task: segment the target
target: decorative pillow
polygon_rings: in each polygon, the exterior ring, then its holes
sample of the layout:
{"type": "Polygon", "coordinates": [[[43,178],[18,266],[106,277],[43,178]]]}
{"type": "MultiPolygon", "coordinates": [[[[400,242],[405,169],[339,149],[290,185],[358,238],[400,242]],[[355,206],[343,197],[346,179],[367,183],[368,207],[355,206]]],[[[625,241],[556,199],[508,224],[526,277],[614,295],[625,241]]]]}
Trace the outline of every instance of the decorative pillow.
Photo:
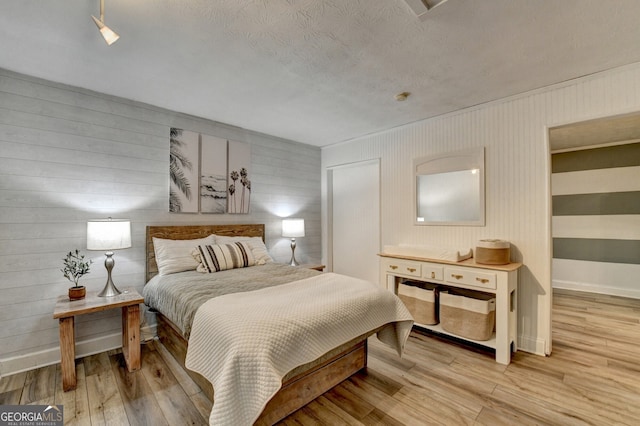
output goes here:
{"type": "Polygon", "coordinates": [[[238,242],[244,242],[248,244],[251,249],[257,265],[262,265],[266,263],[270,263],[274,262],[273,258],[269,254],[267,249],[261,237],[234,237],[215,235],[216,239],[216,243],[220,244],[238,242]]]}
{"type": "Polygon", "coordinates": [[[199,263],[193,258],[192,253],[194,247],[200,245],[215,244],[216,240],[214,234],[207,237],[198,239],[182,240],[163,239],[152,237],[156,261],[158,267],[159,275],[165,275],[173,273],[191,270],[195,270],[199,263]]]}
{"type": "Polygon", "coordinates": [[[241,268],[255,265],[255,259],[248,244],[244,242],[234,242],[236,243],[205,245],[198,245],[192,252],[194,259],[199,262],[197,269],[198,272],[208,273],[237,268],[241,268]]]}

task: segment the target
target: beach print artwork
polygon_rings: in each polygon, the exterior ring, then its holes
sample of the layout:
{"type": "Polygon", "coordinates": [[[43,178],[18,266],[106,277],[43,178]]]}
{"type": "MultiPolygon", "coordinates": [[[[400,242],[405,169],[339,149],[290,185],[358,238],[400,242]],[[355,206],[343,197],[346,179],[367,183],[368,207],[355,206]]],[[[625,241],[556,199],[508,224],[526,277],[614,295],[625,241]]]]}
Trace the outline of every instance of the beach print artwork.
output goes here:
{"type": "Polygon", "coordinates": [[[201,137],[201,160],[200,183],[200,213],[225,213],[227,209],[227,140],[202,134],[201,137]]]}
{"type": "Polygon", "coordinates": [[[250,173],[251,155],[250,144],[234,141],[228,141],[228,188],[227,213],[249,213],[251,197],[251,177],[250,173]]]}
{"type": "Polygon", "coordinates": [[[198,212],[199,204],[198,190],[199,180],[199,134],[181,129],[175,128],[170,128],[170,159],[169,172],[170,176],[169,199],[169,211],[176,213],[194,213],[198,212]]]}
{"type": "Polygon", "coordinates": [[[169,213],[249,213],[251,202],[251,178],[250,174],[251,154],[250,144],[197,133],[178,128],[170,128],[169,203],[169,213]]]}

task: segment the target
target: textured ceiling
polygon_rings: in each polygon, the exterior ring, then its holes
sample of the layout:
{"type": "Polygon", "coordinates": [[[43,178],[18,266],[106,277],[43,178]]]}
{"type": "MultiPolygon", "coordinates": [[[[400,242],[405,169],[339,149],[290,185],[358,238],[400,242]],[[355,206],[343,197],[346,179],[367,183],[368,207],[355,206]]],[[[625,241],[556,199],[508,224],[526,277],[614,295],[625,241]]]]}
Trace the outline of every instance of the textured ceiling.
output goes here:
{"type": "Polygon", "coordinates": [[[135,100],[269,134],[320,146],[335,143],[611,68],[640,61],[640,0],[447,0],[419,20],[403,0],[105,0],[105,23],[121,35],[121,39],[109,48],[100,37],[89,15],[99,15],[99,0],[1,0],[0,5],[0,67],[43,78],[135,100]],[[395,102],[394,94],[404,91],[412,92],[406,102],[395,102]]]}

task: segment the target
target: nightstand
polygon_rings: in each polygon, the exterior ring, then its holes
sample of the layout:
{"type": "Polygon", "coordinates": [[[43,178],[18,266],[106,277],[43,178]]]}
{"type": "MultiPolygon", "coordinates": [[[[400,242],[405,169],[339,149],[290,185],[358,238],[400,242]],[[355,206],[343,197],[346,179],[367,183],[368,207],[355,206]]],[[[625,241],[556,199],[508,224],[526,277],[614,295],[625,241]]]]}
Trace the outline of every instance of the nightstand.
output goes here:
{"type": "Polygon", "coordinates": [[[325,269],[325,265],[321,264],[300,264],[299,266],[304,268],[316,270],[321,272],[325,269]]]}
{"type": "Polygon", "coordinates": [[[70,301],[67,295],[58,298],[54,311],[53,318],[59,320],[61,360],[61,367],[63,383],[63,391],[75,390],[77,384],[75,364],[75,341],[74,320],[75,316],[117,308],[122,308],[123,341],[123,353],[127,367],[130,372],[140,369],[140,310],[139,305],[144,302],[143,298],[135,289],[127,288],[120,295],[109,297],[97,297],[98,292],[87,292],[85,299],[70,301]]]}

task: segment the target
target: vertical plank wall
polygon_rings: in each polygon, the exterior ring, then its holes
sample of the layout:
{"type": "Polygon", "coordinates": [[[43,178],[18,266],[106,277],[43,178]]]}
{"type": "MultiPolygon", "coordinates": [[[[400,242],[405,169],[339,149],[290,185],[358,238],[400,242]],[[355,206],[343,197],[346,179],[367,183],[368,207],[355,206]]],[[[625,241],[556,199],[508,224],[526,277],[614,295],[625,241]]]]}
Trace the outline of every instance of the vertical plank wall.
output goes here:
{"type": "MultiPolygon", "coordinates": [[[[321,260],[320,149],[223,124],[85,90],[30,77],[0,69],[0,325],[0,375],[59,361],[58,324],[51,318],[56,296],[66,293],[69,284],[60,271],[61,260],[68,251],[78,248],[94,260],[90,274],[81,280],[91,290],[100,290],[106,281],[103,252],[86,251],[86,219],[111,217],[128,218],[132,221],[132,248],[116,252],[113,276],[117,286],[131,286],[141,291],[144,284],[144,238],[146,225],[221,223],[266,223],[266,244],[276,261],[287,262],[290,256],[289,241],[281,237],[281,217],[294,215],[305,218],[306,236],[298,239],[297,258],[303,262],[321,260]],[[217,214],[168,214],[168,187],[169,127],[178,127],[209,135],[250,143],[252,152],[252,188],[251,213],[247,215],[217,214]]],[[[110,311],[81,317],[77,322],[78,355],[100,351],[119,345],[121,324],[118,311],[110,311]]]]}
{"type": "MultiPolygon", "coordinates": [[[[322,148],[323,219],[327,200],[326,169],[337,165],[377,158],[381,160],[381,246],[401,243],[428,244],[462,249],[474,247],[477,240],[485,238],[499,238],[512,242],[512,260],[525,263],[520,272],[518,347],[541,355],[551,351],[551,315],[550,157],[548,142],[548,128],[557,125],[640,110],[640,63],[534,91],[350,141],[322,148]],[[486,227],[439,226],[414,226],[412,216],[412,162],[414,158],[464,149],[485,146],[486,190],[486,227]]],[[[410,100],[401,107],[410,107],[410,100]]],[[[329,237],[323,234],[323,243],[329,237]]]]}

